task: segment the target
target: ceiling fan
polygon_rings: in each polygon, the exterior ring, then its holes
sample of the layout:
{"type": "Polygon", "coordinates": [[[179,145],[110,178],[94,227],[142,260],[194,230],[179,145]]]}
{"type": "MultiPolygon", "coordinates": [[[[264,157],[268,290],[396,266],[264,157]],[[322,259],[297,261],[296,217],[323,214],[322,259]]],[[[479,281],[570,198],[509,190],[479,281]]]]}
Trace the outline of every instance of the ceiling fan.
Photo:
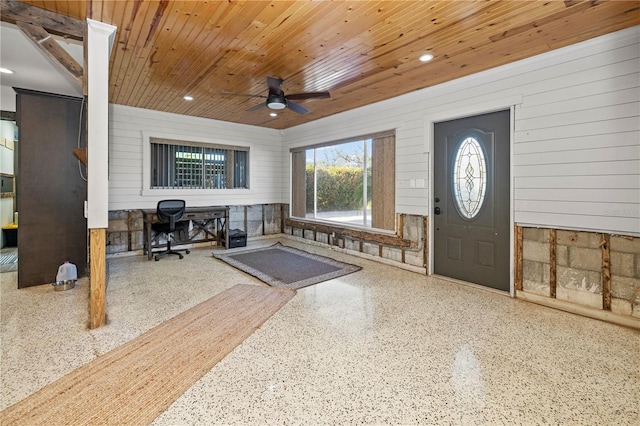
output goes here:
{"type": "Polygon", "coordinates": [[[266,106],[273,110],[280,110],[285,108],[289,108],[293,111],[301,114],[305,114],[309,112],[307,109],[296,103],[291,100],[320,99],[330,97],[330,93],[325,91],[323,92],[310,92],[287,95],[286,96],[281,87],[283,80],[275,77],[267,77],[268,95],[254,95],[229,92],[221,92],[224,94],[231,95],[266,98],[266,102],[252,107],[247,111],[257,110],[266,106]]]}

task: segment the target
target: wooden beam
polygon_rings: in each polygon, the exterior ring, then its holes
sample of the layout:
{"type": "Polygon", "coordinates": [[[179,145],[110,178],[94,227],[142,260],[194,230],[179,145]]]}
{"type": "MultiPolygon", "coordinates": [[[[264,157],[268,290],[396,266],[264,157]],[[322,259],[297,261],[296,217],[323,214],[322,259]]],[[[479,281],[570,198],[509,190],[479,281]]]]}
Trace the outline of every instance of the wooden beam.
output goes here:
{"type": "Polygon", "coordinates": [[[523,290],[523,236],[522,227],[515,225],[514,236],[514,290],[523,290]]]}
{"type": "Polygon", "coordinates": [[[0,3],[0,17],[2,21],[9,22],[17,25],[20,22],[29,24],[41,27],[54,34],[79,40],[83,40],[84,32],[85,22],[79,19],[63,15],[13,0],[3,0],[0,3]]]}
{"type": "Polygon", "coordinates": [[[602,237],[601,247],[602,251],[602,279],[603,287],[602,291],[603,301],[603,309],[607,311],[611,311],[611,282],[610,259],[610,235],[603,232],[602,237]]]}
{"type": "Polygon", "coordinates": [[[557,248],[556,237],[556,229],[549,229],[549,240],[550,262],[550,287],[549,296],[556,299],[557,275],[557,265],[556,252],[557,248]]]}
{"type": "Polygon", "coordinates": [[[335,233],[343,237],[346,236],[356,240],[364,241],[382,244],[394,247],[405,248],[418,248],[420,242],[414,242],[410,240],[401,238],[395,235],[382,234],[366,230],[358,230],[346,228],[339,226],[330,225],[311,222],[305,222],[289,218],[284,220],[286,225],[297,228],[311,230],[318,232],[329,234],[335,233]]]}
{"type": "Polygon", "coordinates": [[[106,228],[90,229],[90,328],[95,329],[105,324],[106,320],[106,228]]]}
{"type": "Polygon", "coordinates": [[[77,84],[79,88],[83,88],[83,68],[77,61],[66,52],[44,28],[22,22],[15,23],[21,31],[40,49],[42,53],[68,73],[72,80],[77,84]]]}

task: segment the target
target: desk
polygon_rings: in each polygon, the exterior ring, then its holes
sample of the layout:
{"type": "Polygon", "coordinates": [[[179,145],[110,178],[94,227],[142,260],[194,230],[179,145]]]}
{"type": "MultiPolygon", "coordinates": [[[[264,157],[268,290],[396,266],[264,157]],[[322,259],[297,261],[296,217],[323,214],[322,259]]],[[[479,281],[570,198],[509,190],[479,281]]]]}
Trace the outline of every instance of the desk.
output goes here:
{"type": "MultiPolygon", "coordinates": [[[[225,248],[229,246],[229,234],[228,229],[229,207],[225,206],[214,206],[210,207],[199,207],[187,208],[180,221],[190,220],[193,224],[193,229],[189,231],[188,242],[215,241],[224,244],[225,248]],[[202,234],[204,234],[204,238],[195,239],[202,234]],[[226,239],[222,243],[222,238],[226,239]]],[[[154,210],[143,210],[144,228],[144,249],[150,261],[153,257],[152,249],[162,247],[158,244],[153,246],[152,224],[159,222],[157,216],[155,208],[154,210]]],[[[187,241],[178,241],[178,243],[184,243],[187,241]]]]}

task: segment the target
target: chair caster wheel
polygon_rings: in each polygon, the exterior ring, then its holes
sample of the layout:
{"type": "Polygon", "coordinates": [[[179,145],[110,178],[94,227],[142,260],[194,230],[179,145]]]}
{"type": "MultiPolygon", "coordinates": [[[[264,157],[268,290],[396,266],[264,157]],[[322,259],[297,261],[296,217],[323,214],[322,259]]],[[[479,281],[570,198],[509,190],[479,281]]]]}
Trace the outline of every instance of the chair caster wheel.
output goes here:
{"type": "Polygon", "coordinates": [[[185,252],[186,254],[190,254],[190,250],[187,249],[185,252]]]}
{"type": "Polygon", "coordinates": [[[183,259],[184,256],[183,255],[179,255],[179,259],[183,259]]]}
{"type": "Polygon", "coordinates": [[[154,257],[155,261],[159,261],[159,256],[155,255],[157,256],[154,257]]]}

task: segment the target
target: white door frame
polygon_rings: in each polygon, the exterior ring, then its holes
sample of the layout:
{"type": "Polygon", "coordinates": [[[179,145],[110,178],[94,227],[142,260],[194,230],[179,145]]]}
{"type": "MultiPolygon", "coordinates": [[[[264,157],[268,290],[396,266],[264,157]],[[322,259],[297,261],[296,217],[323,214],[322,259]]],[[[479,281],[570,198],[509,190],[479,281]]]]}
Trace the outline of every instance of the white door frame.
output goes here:
{"type": "Polygon", "coordinates": [[[522,102],[522,95],[510,96],[512,97],[503,98],[472,105],[463,106],[424,116],[423,120],[424,124],[425,147],[429,157],[429,179],[428,214],[429,219],[428,242],[428,275],[433,275],[434,261],[433,249],[434,245],[434,224],[432,219],[434,186],[434,125],[439,122],[489,113],[506,109],[510,109],[510,136],[509,140],[510,152],[510,166],[509,175],[510,185],[509,190],[510,208],[510,234],[509,238],[510,244],[510,296],[515,297],[514,282],[514,175],[513,151],[515,115],[515,111],[522,102]]]}

